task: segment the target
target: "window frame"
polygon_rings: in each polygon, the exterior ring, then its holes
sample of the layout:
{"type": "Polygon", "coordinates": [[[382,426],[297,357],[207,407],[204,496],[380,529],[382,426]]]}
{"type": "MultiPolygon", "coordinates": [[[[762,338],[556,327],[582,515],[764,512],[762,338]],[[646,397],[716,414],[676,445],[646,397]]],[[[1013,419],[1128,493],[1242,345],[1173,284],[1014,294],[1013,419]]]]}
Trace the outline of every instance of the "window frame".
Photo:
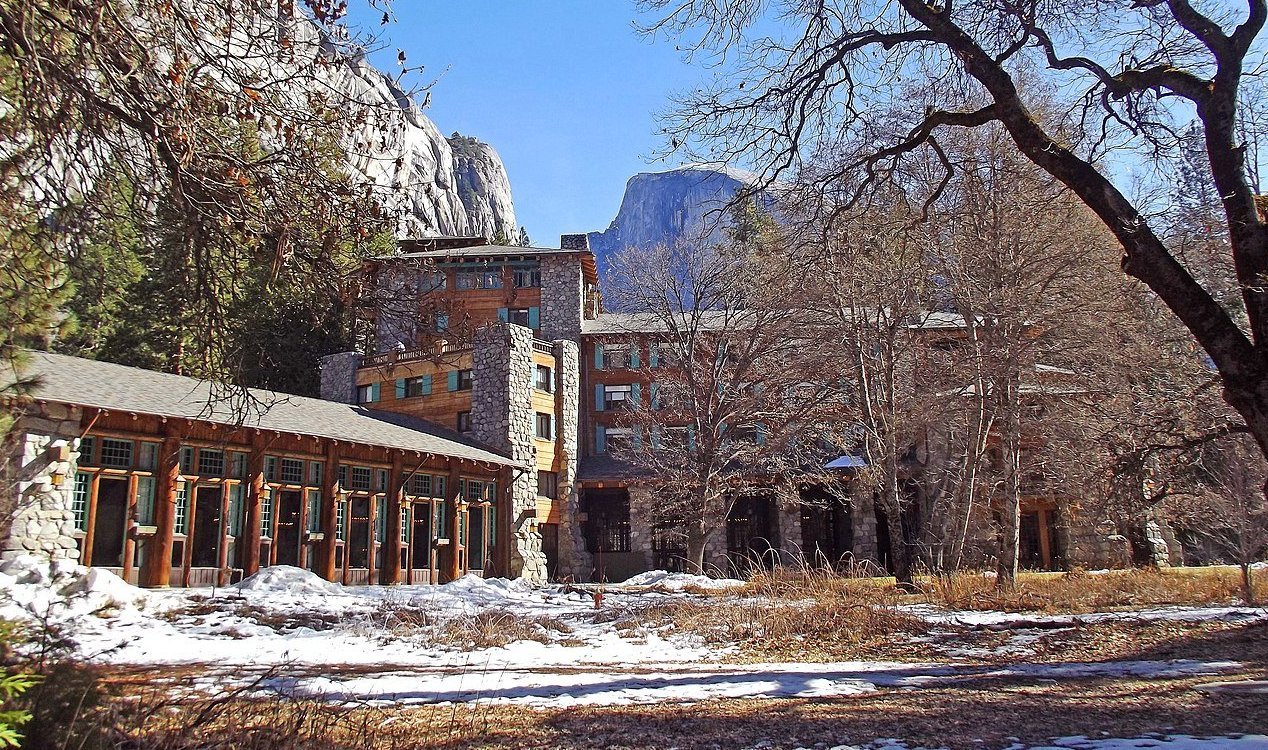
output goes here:
{"type": "Polygon", "coordinates": [[[546,441],[553,441],[555,438],[555,420],[554,415],[548,412],[536,412],[534,421],[535,435],[535,439],[546,441]],[[545,434],[543,434],[543,425],[545,428],[545,434]]]}
{"type": "Polygon", "coordinates": [[[554,393],[554,381],[553,369],[547,365],[540,364],[536,364],[534,374],[534,389],[546,393],[554,393]],[[543,383],[543,373],[545,374],[543,383]]]}

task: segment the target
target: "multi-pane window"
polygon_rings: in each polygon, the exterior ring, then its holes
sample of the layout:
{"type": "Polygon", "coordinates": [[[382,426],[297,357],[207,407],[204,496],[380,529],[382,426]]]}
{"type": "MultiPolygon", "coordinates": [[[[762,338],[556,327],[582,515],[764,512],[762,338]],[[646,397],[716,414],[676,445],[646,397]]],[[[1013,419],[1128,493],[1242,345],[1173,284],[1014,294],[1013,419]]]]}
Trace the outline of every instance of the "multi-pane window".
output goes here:
{"type": "Polygon", "coordinates": [[[400,539],[403,544],[408,544],[410,535],[409,508],[407,504],[400,507],[400,539]]]}
{"type": "Polygon", "coordinates": [[[434,477],[433,485],[434,497],[445,497],[446,493],[447,477],[438,475],[434,477]]]}
{"type": "Polygon", "coordinates": [[[179,480],[177,486],[177,494],[175,511],[174,534],[183,535],[187,533],[188,502],[189,498],[188,488],[184,480],[179,480]]]}
{"type": "Polygon", "coordinates": [[[472,428],[471,413],[470,411],[458,412],[456,419],[456,430],[461,433],[465,433],[470,432],[472,428]]]}
{"type": "Polygon", "coordinates": [[[194,474],[195,464],[195,448],[186,446],[180,449],[180,470],[182,474],[194,474]]]}
{"type": "Polygon", "coordinates": [[[469,479],[465,481],[465,498],[469,503],[484,502],[493,502],[495,494],[495,483],[469,479]]]}
{"type": "Polygon", "coordinates": [[[309,462],[309,486],[319,486],[322,484],[324,467],[322,462],[318,461],[309,462]]]}
{"type": "Polygon", "coordinates": [[[474,272],[460,271],[455,274],[455,289],[460,290],[471,290],[477,288],[476,283],[476,275],[474,272]]]}
{"type": "Polygon", "coordinates": [[[349,503],[345,501],[339,503],[338,511],[336,517],[336,538],[340,540],[345,539],[345,534],[347,522],[347,516],[349,503]]]}
{"type": "Polygon", "coordinates": [[[633,438],[633,430],[630,428],[618,428],[610,427],[605,430],[604,438],[606,452],[611,453],[621,452],[627,450],[632,446],[633,438]]]}
{"type": "Polygon", "coordinates": [[[130,468],[132,465],[133,441],[104,438],[101,441],[99,462],[101,466],[115,468],[130,468]]]}
{"type": "Polygon", "coordinates": [[[551,414],[538,412],[535,417],[536,438],[544,440],[549,440],[553,439],[553,417],[551,414]]]}
{"type": "Polygon", "coordinates": [[[79,472],[75,476],[72,500],[72,509],[74,516],[75,529],[83,532],[87,531],[88,512],[92,478],[91,474],[79,472]]]}
{"type": "Polygon", "coordinates": [[[351,466],[349,485],[350,489],[362,491],[368,491],[371,489],[372,473],[370,468],[361,466],[351,466]]]}
{"type": "Polygon", "coordinates": [[[136,500],[136,513],[137,523],[142,526],[152,526],[155,522],[155,478],[148,476],[137,476],[135,496],[136,500]]]}
{"type": "Polygon", "coordinates": [[[518,268],[513,271],[514,279],[514,285],[518,288],[535,288],[541,286],[541,273],[540,268],[518,268]]]}
{"type": "Polygon", "coordinates": [[[492,289],[499,289],[503,288],[502,272],[500,268],[495,268],[477,271],[458,271],[455,276],[455,288],[459,290],[492,289]]]}
{"type": "Polygon", "coordinates": [[[545,365],[536,365],[535,369],[534,386],[536,389],[548,393],[553,391],[553,374],[551,368],[545,365]]]}
{"type": "Polygon", "coordinates": [[[528,308],[513,308],[508,310],[507,314],[508,318],[508,322],[525,327],[530,327],[530,312],[528,308]]]}
{"type": "Polygon", "coordinates": [[[307,512],[307,531],[311,533],[317,533],[321,531],[320,490],[311,489],[306,492],[307,512]]]}
{"type": "Polygon", "coordinates": [[[224,473],[225,463],[224,455],[223,451],[204,449],[199,449],[198,454],[198,474],[201,476],[220,476],[224,473]]]}
{"type": "Polygon", "coordinates": [[[473,386],[473,371],[469,369],[458,370],[457,379],[457,390],[470,390],[473,386]]]}
{"type": "Polygon", "coordinates": [[[288,458],[282,458],[280,475],[282,484],[297,485],[303,484],[304,480],[305,466],[305,462],[301,460],[288,458]]]}
{"type": "Polygon", "coordinates": [[[80,455],[78,463],[82,465],[95,465],[95,437],[81,437],[79,451],[80,455]]]}
{"type": "Polygon", "coordinates": [[[278,461],[277,457],[271,456],[266,456],[264,460],[264,477],[267,482],[274,482],[278,481],[278,461]]]}
{"type": "Polygon", "coordinates": [[[377,492],[387,492],[389,480],[389,472],[385,469],[375,469],[375,487],[377,492]]]}
{"type": "Polygon", "coordinates": [[[430,497],[432,493],[432,476],[427,474],[416,473],[408,477],[406,484],[406,494],[414,496],[430,497]]]}
{"type": "Polygon", "coordinates": [[[604,410],[610,410],[626,408],[632,406],[632,386],[627,384],[625,385],[604,385],[604,410]]]}
{"type": "Polygon", "coordinates": [[[538,471],[537,492],[539,496],[555,499],[558,494],[558,473],[551,471],[538,471]]]}
{"type": "Polygon", "coordinates": [[[425,385],[430,378],[427,376],[420,376],[406,379],[405,384],[405,397],[420,397],[428,394],[430,388],[425,385]]]}
{"type": "Polygon", "coordinates": [[[357,398],[357,403],[370,403],[374,401],[374,397],[373,393],[374,389],[373,384],[359,385],[356,390],[357,398]]]}
{"type": "Polygon", "coordinates": [[[628,367],[630,360],[629,347],[625,345],[604,345],[602,352],[603,369],[624,369],[628,367]]]}
{"type": "Polygon", "coordinates": [[[263,537],[271,538],[273,529],[273,504],[274,496],[271,488],[267,488],[261,493],[260,510],[261,533],[263,537]]]}
{"type": "Polygon", "coordinates": [[[230,478],[244,479],[246,474],[247,456],[245,453],[235,452],[230,453],[229,474],[230,478]]]}

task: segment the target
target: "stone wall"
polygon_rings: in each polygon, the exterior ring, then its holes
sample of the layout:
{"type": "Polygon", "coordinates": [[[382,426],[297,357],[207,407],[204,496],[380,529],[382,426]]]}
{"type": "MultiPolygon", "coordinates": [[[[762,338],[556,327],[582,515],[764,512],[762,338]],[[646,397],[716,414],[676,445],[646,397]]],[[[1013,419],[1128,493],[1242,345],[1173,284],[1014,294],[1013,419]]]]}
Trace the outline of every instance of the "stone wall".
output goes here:
{"type": "Polygon", "coordinates": [[[545,582],[547,573],[536,514],[537,485],[534,410],[531,403],[534,368],[532,357],[534,336],[530,328],[507,323],[495,323],[481,328],[474,338],[471,417],[473,438],[490,446],[506,451],[516,463],[510,494],[511,510],[510,575],[535,583],[545,582]]]}
{"type": "Polygon", "coordinates": [[[579,518],[579,491],[575,484],[579,460],[581,454],[579,437],[580,377],[579,346],[575,341],[555,340],[553,346],[556,360],[555,381],[558,408],[556,449],[563,465],[558,477],[558,493],[555,501],[559,510],[559,575],[570,577],[575,581],[585,580],[593,567],[593,561],[586,549],[579,518]]]}
{"type": "Polygon", "coordinates": [[[74,560],[78,558],[72,502],[79,443],[81,413],[79,408],[55,403],[32,406],[15,427],[10,481],[16,493],[12,510],[10,530],[0,555],[5,560],[24,554],[37,554],[55,560],[74,560]]]}
{"type": "Polygon", "coordinates": [[[320,359],[320,397],[325,400],[343,403],[356,403],[355,380],[356,374],[361,358],[357,352],[344,352],[325,356],[320,359]]]}
{"type": "Polygon", "coordinates": [[[545,254],[540,257],[541,282],[540,315],[540,338],[550,341],[565,339],[575,341],[580,341],[583,304],[583,290],[584,276],[577,256],[569,255],[545,254]]]}

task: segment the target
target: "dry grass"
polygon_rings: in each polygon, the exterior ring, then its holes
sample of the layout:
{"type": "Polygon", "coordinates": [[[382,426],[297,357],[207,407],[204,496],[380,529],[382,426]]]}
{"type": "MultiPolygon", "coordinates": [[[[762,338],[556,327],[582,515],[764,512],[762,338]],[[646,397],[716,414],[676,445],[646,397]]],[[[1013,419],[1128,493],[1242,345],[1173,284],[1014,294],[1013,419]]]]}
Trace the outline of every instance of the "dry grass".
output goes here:
{"type": "MultiPolygon", "coordinates": [[[[1137,608],[1164,605],[1225,605],[1241,603],[1241,583],[1239,571],[1224,567],[1207,568],[1141,569],[1112,571],[1090,574],[1077,569],[1063,574],[1027,574],[1020,577],[1016,589],[1004,592],[995,586],[995,579],[980,575],[964,574],[923,578],[919,582],[919,600],[953,609],[994,610],[1018,612],[1073,613],[1137,608]]],[[[1268,592],[1268,570],[1256,570],[1255,574],[1258,585],[1268,592]]]]}
{"type": "Polygon", "coordinates": [[[462,650],[468,650],[501,647],[517,641],[534,641],[545,644],[553,640],[552,634],[567,635],[573,631],[565,623],[553,617],[526,615],[505,610],[492,609],[448,619],[434,634],[434,643],[462,650]]]}

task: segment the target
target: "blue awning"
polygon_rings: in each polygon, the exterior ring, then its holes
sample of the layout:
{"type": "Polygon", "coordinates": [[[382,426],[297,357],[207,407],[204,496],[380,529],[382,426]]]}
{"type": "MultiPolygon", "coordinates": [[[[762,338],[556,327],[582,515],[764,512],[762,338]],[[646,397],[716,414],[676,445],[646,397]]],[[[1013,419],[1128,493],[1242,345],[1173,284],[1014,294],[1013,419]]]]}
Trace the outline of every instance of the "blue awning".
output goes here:
{"type": "Polygon", "coordinates": [[[824,468],[831,469],[861,468],[866,466],[867,462],[861,457],[850,455],[843,455],[827,463],[824,468]]]}

